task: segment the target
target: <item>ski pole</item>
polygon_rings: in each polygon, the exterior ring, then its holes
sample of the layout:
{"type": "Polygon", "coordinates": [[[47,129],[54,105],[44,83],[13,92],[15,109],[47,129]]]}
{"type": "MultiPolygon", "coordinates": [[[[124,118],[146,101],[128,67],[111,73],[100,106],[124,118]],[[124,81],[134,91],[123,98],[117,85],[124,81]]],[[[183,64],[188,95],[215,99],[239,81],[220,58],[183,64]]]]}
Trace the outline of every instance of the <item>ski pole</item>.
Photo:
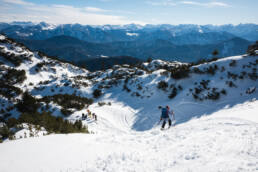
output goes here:
{"type": "Polygon", "coordinates": [[[160,119],[158,123],[158,125],[159,125],[162,119],[160,119]]]}

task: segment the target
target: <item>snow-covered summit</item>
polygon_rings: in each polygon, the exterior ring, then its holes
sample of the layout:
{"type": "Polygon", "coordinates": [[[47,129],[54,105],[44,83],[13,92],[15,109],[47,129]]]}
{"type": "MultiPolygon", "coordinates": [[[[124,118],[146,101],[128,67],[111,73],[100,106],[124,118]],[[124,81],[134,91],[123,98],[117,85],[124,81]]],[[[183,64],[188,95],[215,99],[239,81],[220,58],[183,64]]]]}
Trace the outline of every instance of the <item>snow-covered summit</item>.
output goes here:
{"type": "Polygon", "coordinates": [[[177,61],[171,62],[160,60],[152,60],[152,61],[148,63],[148,62],[142,64],[142,65],[146,70],[150,70],[152,71],[164,68],[170,69],[183,65],[187,65],[187,63],[175,62],[177,61]]]}
{"type": "Polygon", "coordinates": [[[0,40],[5,40],[5,36],[4,35],[0,35],[0,40]]]}

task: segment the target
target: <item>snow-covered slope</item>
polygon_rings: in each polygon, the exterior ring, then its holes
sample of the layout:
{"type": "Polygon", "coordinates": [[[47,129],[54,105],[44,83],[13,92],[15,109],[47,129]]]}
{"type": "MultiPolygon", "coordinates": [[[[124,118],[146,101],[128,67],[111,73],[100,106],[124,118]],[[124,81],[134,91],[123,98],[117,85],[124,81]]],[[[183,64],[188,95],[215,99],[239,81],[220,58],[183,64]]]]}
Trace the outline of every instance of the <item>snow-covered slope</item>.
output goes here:
{"type": "MultiPolygon", "coordinates": [[[[258,123],[257,116],[255,121],[245,120],[245,114],[252,116],[256,116],[258,109],[258,101],[253,101],[228,109],[223,110],[215,113],[210,116],[206,116],[177,125],[169,130],[161,131],[157,128],[143,132],[135,132],[133,131],[126,133],[87,134],[51,135],[38,138],[31,138],[4,143],[0,145],[0,159],[1,163],[0,167],[0,171],[6,172],[17,171],[17,170],[31,172],[44,171],[65,171],[69,172],[96,171],[147,171],[209,171],[213,172],[224,171],[232,172],[239,171],[258,171],[258,123]]],[[[125,128],[123,121],[115,119],[114,121],[121,130],[125,128]]]]}
{"type": "MultiPolygon", "coordinates": [[[[196,65],[184,64],[177,62],[167,62],[159,60],[144,63],[138,66],[115,66],[111,69],[104,71],[98,71],[93,73],[66,63],[51,59],[39,53],[31,52],[24,47],[8,39],[4,36],[0,36],[1,41],[0,46],[1,53],[0,77],[5,76],[9,69],[24,70],[27,78],[21,82],[16,82],[12,84],[23,92],[27,91],[37,98],[59,94],[72,94],[78,97],[95,98],[94,103],[87,107],[98,116],[98,120],[88,119],[81,121],[94,134],[53,134],[46,136],[14,140],[5,140],[0,146],[0,171],[126,171],[258,171],[258,165],[258,95],[257,68],[258,60],[257,56],[250,56],[246,55],[226,58],[196,65]],[[176,119],[173,126],[170,130],[160,131],[159,118],[161,113],[157,106],[164,106],[168,105],[174,110],[176,119]],[[21,64],[15,66],[11,60],[2,56],[13,54],[12,58],[22,58],[21,64]],[[97,89],[103,93],[98,99],[91,94],[97,89]]],[[[62,105],[52,101],[48,104],[42,100],[40,111],[50,105],[52,115],[61,116],[71,121],[80,120],[82,113],[86,113],[87,106],[81,109],[71,109],[71,115],[63,116],[61,112],[62,105]]],[[[8,117],[18,117],[20,114],[15,105],[21,99],[21,95],[13,96],[9,99],[5,97],[6,95],[1,92],[1,108],[12,115],[8,117]]],[[[5,117],[6,113],[1,112],[1,116],[5,117]]]]}

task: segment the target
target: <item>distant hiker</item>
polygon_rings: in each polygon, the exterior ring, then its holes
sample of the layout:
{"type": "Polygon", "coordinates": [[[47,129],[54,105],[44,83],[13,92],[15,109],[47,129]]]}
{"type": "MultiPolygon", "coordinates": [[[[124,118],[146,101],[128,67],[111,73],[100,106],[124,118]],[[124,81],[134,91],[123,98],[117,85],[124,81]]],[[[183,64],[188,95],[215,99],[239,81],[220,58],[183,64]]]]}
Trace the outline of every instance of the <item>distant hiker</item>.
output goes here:
{"type": "Polygon", "coordinates": [[[87,118],[87,114],[82,113],[82,120],[86,120],[87,118]]]}
{"type": "Polygon", "coordinates": [[[163,121],[162,125],[161,130],[163,130],[165,126],[167,121],[168,121],[169,125],[169,129],[171,125],[171,123],[172,123],[170,118],[169,117],[169,112],[170,114],[169,110],[169,106],[165,106],[167,107],[162,107],[161,110],[161,114],[160,121],[163,121]]]}
{"type": "Polygon", "coordinates": [[[88,108],[87,111],[87,116],[90,118],[92,118],[92,114],[90,110],[88,108]]]}
{"type": "Polygon", "coordinates": [[[92,117],[96,120],[94,121],[97,121],[97,116],[94,112],[93,114],[94,116],[92,117]]]}
{"type": "MultiPolygon", "coordinates": [[[[168,111],[169,112],[167,113],[172,115],[172,120],[176,120],[175,119],[174,111],[172,109],[170,112],[170,108],[171,107],[167,106],[166,107],[168,111]]],[[[169,116],[169,128],[171,126],[172,122],[169,116]]]]}

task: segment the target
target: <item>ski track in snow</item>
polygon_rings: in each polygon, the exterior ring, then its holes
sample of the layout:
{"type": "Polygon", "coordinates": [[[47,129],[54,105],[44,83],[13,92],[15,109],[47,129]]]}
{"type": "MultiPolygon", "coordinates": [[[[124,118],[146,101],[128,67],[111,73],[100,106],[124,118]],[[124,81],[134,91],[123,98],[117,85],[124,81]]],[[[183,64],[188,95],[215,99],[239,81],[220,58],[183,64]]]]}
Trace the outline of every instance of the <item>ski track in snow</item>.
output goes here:
{"type": "Polygon", "coordinates": [[[223,109],[209,116],[204,116],[200,118],[191,120],[177,125],[168,130],[162,131],[158,126],[150,130],[139,132],[131,129],[134,111],[125,106],[119,104],[103,109],[107,113],[116,112],[118,108],[120,111],[110,116],[101,115],[99,121],[90,123],[90,128],[95,128],[96,134],[82,134],[52,135],[36,138],[30,138],[7,142],[0,145],[0,153],[5,156],[0,156],[0,171],[17,171],[17,169],[28,172],[44,171],[77,172],[93,172],[102,171],[106,172],[121,171],[141,171],[145,172],[154,171],[209,171],[213,172],[222,171],[258,171],[258,132],[257,115],[252,121],[246,120],[244,114],[255,115],[258,110],[258,101],[254,101],[235,106],[233,108],[223,109]],[[125,115],[125,112],[132,114],[125,115]]]}

